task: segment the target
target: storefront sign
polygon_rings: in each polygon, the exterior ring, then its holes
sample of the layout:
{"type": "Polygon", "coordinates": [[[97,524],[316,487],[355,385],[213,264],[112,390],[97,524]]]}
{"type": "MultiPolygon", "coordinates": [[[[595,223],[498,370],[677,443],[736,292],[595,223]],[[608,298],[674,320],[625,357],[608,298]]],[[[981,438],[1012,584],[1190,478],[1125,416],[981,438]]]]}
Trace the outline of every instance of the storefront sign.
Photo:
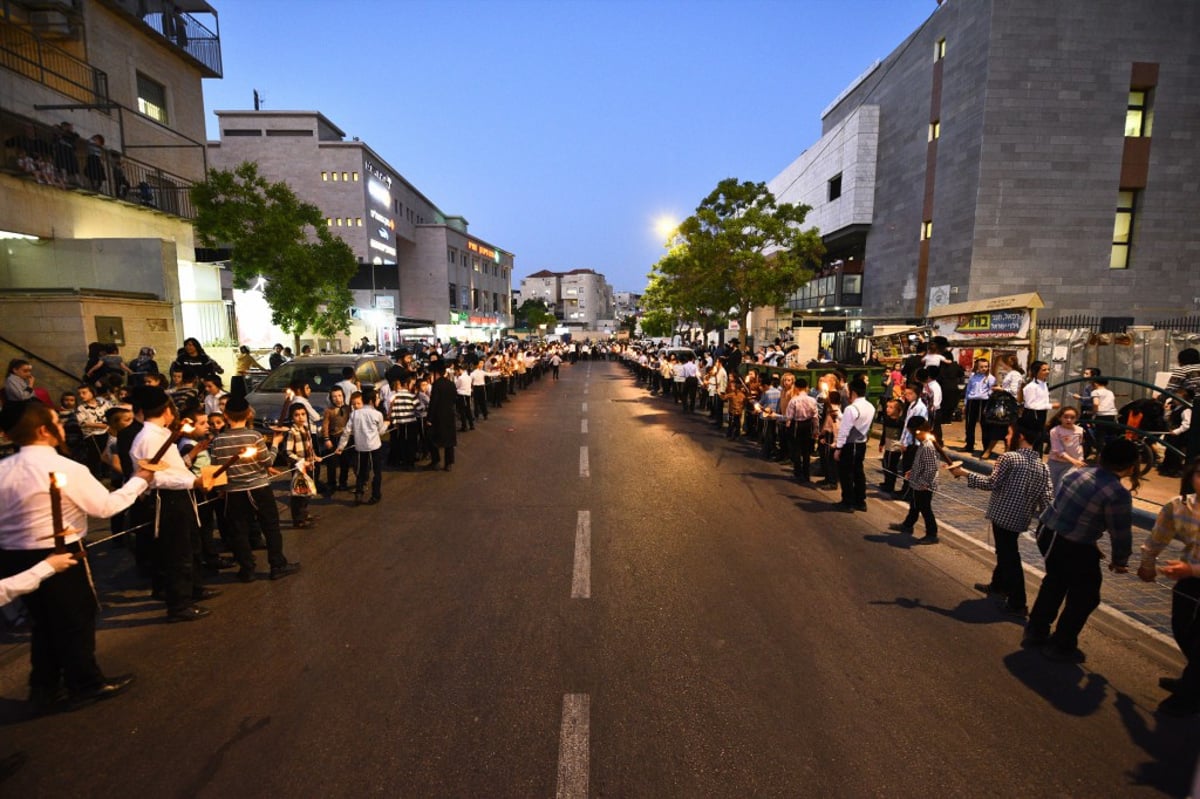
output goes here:
{"type": "Polygon", "coordinates": [[[481,255],[486,258],[492,259],[496,259],[496,251],[493,249],[473,241],[468,241],[467,246],[468,250],[481,255]]]}
{"type": "Polygon", "coordinates": [[[1005,310],[939,318],[933,320],[933,327],[937,330],[937,334],[953,339],[975,338],[980,339],[1014,339],[1028,337],[1030,316],[1027,310],[1005,310]]]}

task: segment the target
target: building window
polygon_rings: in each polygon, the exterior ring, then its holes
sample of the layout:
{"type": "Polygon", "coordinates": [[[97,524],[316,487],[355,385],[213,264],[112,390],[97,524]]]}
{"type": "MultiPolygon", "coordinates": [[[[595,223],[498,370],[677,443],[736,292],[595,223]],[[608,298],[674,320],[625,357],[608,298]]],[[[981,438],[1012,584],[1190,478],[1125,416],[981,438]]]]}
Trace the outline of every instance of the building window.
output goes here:
{"type": "Polygon", "coordinates": [[[838,199],[842,193],[842,173],[838,173],[828,181],[828,200],[830,201],[838,199]]]}
{"type": "Polygon", "coordinates": [[[361,217],[356,217],[355,220],[355,226],[358,227],[362,227],[362,221],[361,217]]]}
{"type": "Polygon", "coordinates": [[[920,239],[923,241],[929,240],[932,236],[932,220],[922,222],[920,239]]]}
{"type": "Polygon", "coordinates": [[[449,283],[449,300],[451,308],[457,308],[457,286],[453,283],[449,283]]]}
{"type": "Polygon", "coordinates": [[[347,171],[346,173],[344,170],[341,174],[341,177],[342,181],[347,182],[349,180],[347,171]]]}
{"type": "Polygon", "coordinates": [[[357,171],[353,171],[355,172],[352,172],[352,179],[355,183],[359,181],[359,174],[357,171]]]}
{"type": "Polygon", "coordinates": [[[945,37],[938,39],[935,45],[935,61],[940,61],[945,58],[946,50],[946,40],[945,37]]]}
{"type": "Polygon", "coordinates": [[[468,286],[460,286],[460,307],[465,309],[469,307],[469,294],[470,290],[468,286]]]}
{"type": "Polygon", "coordinates": [[[328,227],[332,227],[333,223],[332,218],[326,218],[326,223],[328,227]]]}
{"type": "Polygon", "coordinates": [[[334,182],[338,181],[339,177],[339,173],[335,171],[331,173],[331,177],[334,182]]]}
{"type": "Polygon", "coordinates": [[[935,120],[929,124],[929,131],[928,138],[930,142],[938,140],[940,137],[940,120],[935,120]]]}
{"type": "Polygon", "coordinates": [[[169,120],[167,111],[166,90],[163,85],[138,72],[136,77],[138,97],[138,112],[163,124],[168,124],[169,120]]]}
{"type": "Polygon", "coordinates": [[[1129,95],[1125,128],[1125,137],[1150,137],[1153,118],[1151,102],[1152,98],[1152,90],[1130,90],[1129,95]]]}
{"type": "Polygon", "coordinates": [[[448,248],[448,259],[449,263],[454,264],[456,261],[456,248],[448,248]]]}
{"type": "Polygon", "coordinates": [[[1120,191],[1118,197],[1118,204],[1116,212],[1110,259],[1110,269],[1123,269],[1128,268],[1137,198],[1137,191],[1120,191]]]}
{"type": "Polygon", "coordinates": [[[343,221],[342,218],[335,218],[336,224],[336,226],[340,226],[339,227],[343,225],[343,221]]]}
{"type": "Polygon", "coordinates": [[[326,171],[322,171],[321,174],[321,178],[323,182],[328,182],[329,178],[328,172],[326,171]]]}

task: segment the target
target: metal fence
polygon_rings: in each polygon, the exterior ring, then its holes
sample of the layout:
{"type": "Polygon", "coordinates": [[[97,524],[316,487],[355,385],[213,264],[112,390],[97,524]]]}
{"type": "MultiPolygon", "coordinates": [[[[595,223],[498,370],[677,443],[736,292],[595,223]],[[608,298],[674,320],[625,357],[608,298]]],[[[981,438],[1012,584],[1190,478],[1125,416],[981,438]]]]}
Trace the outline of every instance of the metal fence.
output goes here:
{"type": "MultiPolygon", "coordinates": [[[[1104,376],[1136,379],[1153,384],[1161,373],[1169,373],[1176,365],[1178,351],[1191,347],[1200,348],[1200,320],[1194,325],[1181,325],[1182,329],[1152,329],[1135,327],[1125,332],[1114,333],[1100,332],[1094,328],[1061,328],[1039,324],[1035,358],[1051,365],[1050,385],[1080,376],[1085,368],[1099,368],[1104,376]]],[[[1150,391],[1142,387],[1113,384],[1118,406],[1149,395],[1150,391]]],[[[1070,394],[1080,392],[1077,384],[1058,390],[1053,398],[1065,406],[1079,404],[1070,394]]]]}

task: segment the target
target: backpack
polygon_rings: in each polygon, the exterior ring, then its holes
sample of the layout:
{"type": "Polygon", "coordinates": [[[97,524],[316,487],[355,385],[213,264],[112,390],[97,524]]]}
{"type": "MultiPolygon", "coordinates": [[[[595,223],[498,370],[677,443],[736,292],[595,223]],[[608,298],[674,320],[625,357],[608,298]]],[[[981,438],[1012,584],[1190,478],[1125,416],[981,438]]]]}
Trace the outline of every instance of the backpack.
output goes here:
{"type": "Polygon", "coordinates": [[[1016,399],[1008,392],[1001,390],[993,390],[983,409],[983,418],[986,423],[1001,426],[1007,426],[1016,422],[1020,415],[1020,407],[1016,399]]]}

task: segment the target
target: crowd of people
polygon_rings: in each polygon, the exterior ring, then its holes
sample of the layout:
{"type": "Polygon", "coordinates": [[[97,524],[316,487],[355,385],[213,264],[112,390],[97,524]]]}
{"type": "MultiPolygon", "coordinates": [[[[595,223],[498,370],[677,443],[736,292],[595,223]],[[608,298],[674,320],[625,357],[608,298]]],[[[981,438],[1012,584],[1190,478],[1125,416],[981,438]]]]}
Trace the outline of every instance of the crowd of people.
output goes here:
{"type": "Polygon", "coordinates": [[[908,515],[890,528],[911,537],[919,520],[924,531],[914,544],[939,543],[934,500],[943,469],[973,489],[991,492],[984,516],[991,523],[997,561],[990,581],[975,588],[998,599],[1002,613],[1027,622],[1021,645],[1041,650],[1052,661],[1083,662],[1077,638],[1100,599],[1102,555],[1096,544],[1107,533],[1111,542],[1110,570],[1125,574],[1132,551],[1132,491],[1138,489],[1138,449],[1116,423],[1120,413],[1152,414],[1159,405],[1173,449],[1160,472],[1181,478],[1180,494],[1165,505],[1143,546],[1137,575],[1148,582],[1162,576],[1174,582],[1171,627],[1188,664],[1181,677],[1164,677],[1159,683],[1168,693],[1159,710],[1174,715],[1200,714],[1200,452],[1185,456],[1192,409],[1187,405],[1200,391],[1200,351],[1184,349],[1166,391],[1186,401],[1169,398],[1139,400],[1136,409],[1118,409],[1107,379],[1096,369],[1088,369],[1078,408],[1053,402],[1046,383],[1050,365],[1034,360],[1026,373],[1013,358],[998,375],[986,359],[975,359],[970,375],[964,375],[945,339],[933,338],[902,364],[884,371],[883,385],[870,392],[863,377],[850,379],[840,366],[817,361],[806,365],[820,375],[814,387],[793,372],[767,368],[787,363],[780,341],[751,352],[735,340],[726,345],[693,349],[646,342],[622,346],[621,359],[650,394],[673,402],[684,415],[702,412],[731,440],[751,438],[762,458],[791,463],[795,480],[802,485],[841,491],[832,507],[848,513],[868,510],[864,458],[872,435],[881,457],[883,496],[908,502],[908,515]],[[961,406],[966,429],[963,451],[995,461],[989,475],[969,473],[943,449],[941,425],[954,419],[961,406]],[[1032,608],[1027,603],[1018,538],[1034,525],[1047,572],[1032,608]],[[1173,540],[1183,543],[1182,555],[1160,564],[1157,558],[1173,540]],[[814,481],[814,459],[822,482],[814,481]]]}
{"type": "Polygon", "coordinates": [[[235,581],[278,580],[297,574],[301,567],[284,554],[279,494],[285,494],[293,528],[309,529],[319,522],[313,510],[339,491],[353,491],[353,505],[380,503],[384,469],[451,471],[459,434],[472,431],[539,380],[554,381],[564,360],[583,358],[584,346],[506,342],[445,348],[438,345],[397,351],[385,378],[375,385],[361,384],[350,367],[329,391],[324,411],[318,415],[309,399],[313,387],[300,381],[290,386],[279,422],[259,425],[243,391],[225,391],[221,367],[195,339],[187,339],[164,374],[159,372],[153,349],[143,348],[137,360],[126,365],[115,347],[95,345],[77,388],[63,393],[57,405],[37,386],[31,363],[18,359],[9,364],[0,424],[18,451],[0,461],[0,500],[6,508],[0,532],[0,605],[21,594],[31,633],[30,701],[39,713],[69,709],[125,692],[133,676],[106,677],[94,658],[97,597],[88,564],[86,538],[89,517],[111,519],[112,538],[126,544],[153,600],[164,602],[167,623],[197,621],[211,614],[202,603],[220,592],[207,584],[223,570],[234,569],[235,581]],[[269,572],[257,572],[255,550],[265,549],[269,572]]]}

